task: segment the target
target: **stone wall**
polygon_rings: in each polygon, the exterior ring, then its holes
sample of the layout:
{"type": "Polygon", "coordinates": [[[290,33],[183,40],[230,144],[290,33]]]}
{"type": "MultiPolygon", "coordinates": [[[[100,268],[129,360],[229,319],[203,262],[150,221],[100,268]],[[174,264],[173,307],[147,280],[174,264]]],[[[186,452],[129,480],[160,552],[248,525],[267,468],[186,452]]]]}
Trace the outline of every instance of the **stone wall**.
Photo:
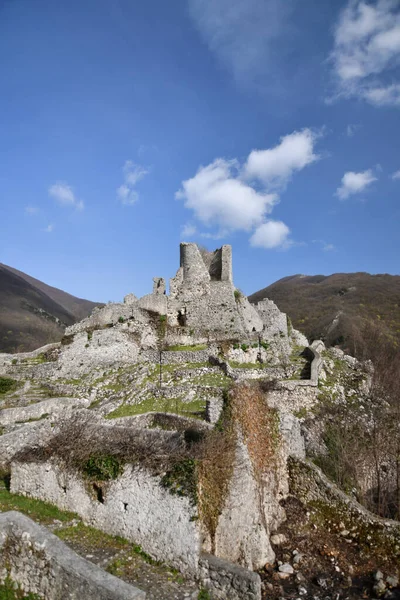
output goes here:
{"type": "Polygon", "coordinates": [[[45,463],[22,463],[14,461],[11,470],[11,491],[43,500],[56,505],[63,510],[77,512],[84,522],[109,534],[122,536],[126,539],[141,545],[143,549],[155,558],[195,575],[197,570],[201,542],[197,517],[197,508],[193,506],[188,498],[174,495],[160,484],[161,476],[156,476],[143,468],[127,465],[123,473],[118,479],[94,486],[75,473],[66,471],[53,461],[45,463]]]}
{"type": "Polygon", "coordinates": [[[0,426],[5,426],[20,422],[25,422],[31,420],[38,420],[45,416],[50,414],[58,417],[62,412],[79,408],[85,408],[89,406],[91,400],[62,397],[60,398],[53,398],[25,406],[0,410],[0,426]]]}
{"type": "Polygon", "coordinates": [[[261,581],[259,575],[244,568],[209,554],[203,553],[199,562],[199,577],[203,586],[212,593],[212,597],[216,599],[227,600],[261,600],[261,581]]]}
{"type": "Polygon", "coordinates": [[[299,411],[311,409],[317,402],[318,396],[318,388],[315,383],[308,380],[292,381],[279,381],[275,388],[268,392],[267,401],[270,407],[296,413],[299,411]]]}
{"type": "Polygon", "coordinates": [[[4,581],[7,576],[26,593],[34,593],[47,600],[144,600],[146,596],[145,592],[114,577],[93,564],[75,554],[72,550],[51,533],[22,514],[13,511],[0,514],[0,581],[4,581]]]}

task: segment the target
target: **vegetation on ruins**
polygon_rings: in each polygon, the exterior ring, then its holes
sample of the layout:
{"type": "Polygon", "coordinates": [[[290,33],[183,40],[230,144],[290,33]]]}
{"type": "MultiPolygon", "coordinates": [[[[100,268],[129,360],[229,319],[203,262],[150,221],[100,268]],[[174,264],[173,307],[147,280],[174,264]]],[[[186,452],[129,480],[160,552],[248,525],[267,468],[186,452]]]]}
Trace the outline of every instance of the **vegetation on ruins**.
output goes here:
{"type": "Polygon", "coordinates": [[[39,600],[42,598],[39,595],[30,593],[27,594],[20,589],[18,585],[13,582],[11,578],[7,577],[2,585],[0,583],[0,600],[39,600]]]}
{"type": "MultiPolygon", "coordinates": [[[[333,367],[327,374],[327,379],[320,381],[319,405],[313,409],[317,422],[324,424],[322,438],[326,450],[313,458],[323,471],[345,491],[355,495],[360,503],[380,516],[400,519],[400,383],[398,375],[400,371],[400,355],[395,347],[388,345],[385,333],[379,326],[369,323],[355,333],[354,339],[359,357],[372,361],[366,363],[367,371],[355,370],[344,362],[333,358],[333,367]],[[346,402],[341,399],[341,389],[347,390],[346,402]],[[368,477],[368,492],[363,491],[366,487],[363,481],[368,477]]],[[[330,356],[328,351],[326,358],[330,356]]]]}
{"type": "Polygon", "coordinates": [[[0,377],[0,395],[3,394],[16,390],[21,384],[20,382],[11,378],[7,377],[0,377]]]}

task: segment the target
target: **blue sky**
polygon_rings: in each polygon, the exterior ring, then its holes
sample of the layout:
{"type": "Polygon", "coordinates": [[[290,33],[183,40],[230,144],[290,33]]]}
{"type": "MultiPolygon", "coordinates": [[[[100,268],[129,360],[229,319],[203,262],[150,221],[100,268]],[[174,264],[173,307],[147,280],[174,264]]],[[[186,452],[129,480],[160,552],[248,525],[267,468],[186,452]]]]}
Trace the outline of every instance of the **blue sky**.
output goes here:
{"type": "Polygon", "coordinates": [[[129,0],[0,0],[0,214],[1,220],[0,261],[80,297],[99,301],[118,300],[131,291],[140,296],[151,291],[153,276],[173,277],[179,264],[179,241],[195,241],[211,249],[228,242],[233,245],[235,282],[247,295],[286,275],[362,271],[399,274],[400,160],[400,4],[398,0],[303,0],[149,0],[140,3],[129,0]]]}

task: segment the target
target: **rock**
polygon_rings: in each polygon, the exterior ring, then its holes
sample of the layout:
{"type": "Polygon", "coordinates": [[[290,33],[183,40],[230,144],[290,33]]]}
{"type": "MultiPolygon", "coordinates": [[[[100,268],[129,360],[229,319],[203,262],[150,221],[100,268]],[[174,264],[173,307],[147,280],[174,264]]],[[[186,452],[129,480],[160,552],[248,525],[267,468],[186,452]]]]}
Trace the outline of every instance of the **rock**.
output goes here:
{"type": "Polygon", "coordinates": [[[375,584],[373,587],[373,589],[375,593],[378,597],[382,597],[383,595],[386,591],[386,585],[382,579],[379,579],[375,584]]]}
{"type": "Polygon", "coordinates": [[[271,544],[278,545],[284,544],[287,540],[287,539],[286,535],[282,534],[275,534],[270,537],[271,544]]]}
{"type": "Polygon", "coordinates": [[[323,589],[327,589],[328,587],[328,581],[324,577],[318,576],[316,580],[316,584],[323,589]]]}
{"type": "Polygon", "coordinates": [[[297,583],[304,583],[306,580],[305,576],[300,572],[299,571],[296,575],[295,579],[297,583]]]}
{"type": "Polygon", "coordinates": [[[386,582],[388,586],[393,588],[398,587],[399,583],[399,581],[398,577],[394,576],[389,576],[386,578],[386,582]]]}
{"type": "Polygon", "coordinates": [[[373,576],[375,581],[379,581],[384,579],[384,577],[383,573],[379,570],[377,570],[374,574],[373,576]]]}
{"type": "Polygon", "coordinates": [[[293,561],[294,564],[296,565],[301,563],[304,557],[304,555],[299,553],[297,553],[294,558],[293,561]]]}
{"type": "Polygon", "coordinates": [[[288,563],[283,563],[285,564],[280,565],[278,570],[279,570],[280,573],[290,574],[289,575],[294,573],[294,570],[292,566],[288,563]]]}
{"type": "Polygon", "coordinates": [[[306,588],[303,586],[299,586],[298,589],[298,594],[301,596],[306,596],[308,592],[307,588],[306,588]]]}

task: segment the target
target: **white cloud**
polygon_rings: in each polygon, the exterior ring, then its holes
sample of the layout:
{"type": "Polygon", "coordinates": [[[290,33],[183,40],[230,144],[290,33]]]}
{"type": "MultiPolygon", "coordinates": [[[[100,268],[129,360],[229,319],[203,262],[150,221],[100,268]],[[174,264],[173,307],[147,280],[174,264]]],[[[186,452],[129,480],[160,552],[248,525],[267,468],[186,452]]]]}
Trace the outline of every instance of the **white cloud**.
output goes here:
{"type": "Polygon", "coordinates": [[[184,239],[192,238],[196,233],[197,231],[196,226],[190,223],[186,223],[182,228],[181,234],[181,238],[184,239]]]}
{"type": "Polygon", "coordinates": [[[207,226],[214,226],[231,231],[240,230],[248,231],[262,222],[263,218],[271,211],[278,198],[275,194],[271,194],[259,192],[238,178],[238,162],[221,159],[217,159],[207,167],[200,167],[196,175],[192,178],[182,182],[182,189],[175,195],[179,199],[184,199],[186,208],[193,210],[197,219],[207,226]]]}
{"type": "Polygon", "coordinates": [[[372,183],[377,180],[371,169],[358,173],[354,172],[346,172],[342,179],[342,185],[337,189],[336,194],[341,200],[347,199],[351,195],[357,194],[362,192],[372,183]]]}
{"type": "Polygon", "coordinates": [[[396,172],[392,174],[392,178],[393,180],[397,180],[400,179],[400,170],[396,171],[396,172]]]}
{"type": "Polygon", "coordinates": [[[326,252],[331,251],[335,251],[336,249],[336,247],[332,244],[325,243],[323,246],[322,250],[326,252]]]}
{"type": "Polygon", "coordinates": [[[290,230],[287,225],[280,221],[269,220],[256,228],[250,239],[251,246],[256,247],[261,247],[267,249],[275,248],[286,245],[289,240],[290,230]]]}
{"type": "Polygon", "coordinates": [[[400,5],[398,0],[378,0],[368,3],[363,0],[350,0],[340,15],[335,31],[334,49],[331,56],[338,85],[338,95],[351,96],[358,96],[377,106],[392,105],[400,105],[400,84],[392,79],[397,76],[395,69],[400,63],[400,5]]]}
{"type": "Polygon", "coordinates": [[[319,158],[314,151],[314,146],[319,135],[307,129],[282,137],[280,143],[271,149],[252,151],[245,162],[241,164],[236,160],[217,159],[206,166],[201,166],[193,177],[182,182],[181,188],[176,194],[177,199],[183,200],[186,208],[193,211],[195,218],[205,226],[216,228],[216,232],[198,234],[204,237],[220,238],[234,231],[253,232],[250,244],[268,248],[274,248],[280,245],[288,245],[289,228],[280,221],[276,221],[266,218],[280,200],[276,190],[284,189],[291,176],[319,158]]]}
{"type": "Polygon", "coordinates": [[[319,135],[309,129],[304,129],[282,137],[279,144],[271,149],[259,150],[253,150],[250,154],[244,168],[244,173],[247,178],[252,179],[258,178],[269,188],[284,186],[291,177],[294,172],[302,170],[306,166],[316,161],[319,157],[314,152],[314,147],[319,135]]]}
{"type": "Polygon", "coordinates": [[[54,225],[53,224],[49,224],[43,231],[49,233],[53,232],[54,228],[54,225]]]}
{"type": "Polygon", "coordinates": [[[51,186],[48,190],[49,195],[55,199],[60,205],[65,206],[70,206],[75,208],[78,210],[83,210],[84,204],[82,200],[78,200],[72,188],[67,183],[63,182],[57,182],[51,186]]]}
{"type": "Polygon", "coordinates": [[[117,190],[117,195],[123,204],[127,205],[131,205],[137,202],[139,195],[135,188],[138,182],[149,173],[148,169],[129,160],[127,160],[123,166],[124,182],[117,190]]]}
{"type": "Polygon", "coordinates": [[[353,137],[357,131],[358,130],[361,128],[361,125],[357,124],[349,124],[346,129],[346,133],[348,137],[353,137]]]}
{"type": "Polygon", "coordinates": [[[364,97],[372,104],[378,106],[400,106],[400,84],[393,84],[385,87],[377,87],[369,89],[364,91],[364,97]]]}
{"type": "Polygon", "coordinates": [[[33,206],[26,206],[25,208],[25,212],[26,214],[31,216],[37,214],[39,210],[37,207],[33,206]]]}
{"type": "Polygon", "coordinates": [[[238,82],[245,83],[254,83],[268,80],[271,87],[271,71],[278,71],[277,66],[283,54],[283,44],[281,44],[277,53],[277,46],[283,36],[294,38],[294,29],[288,20],[295,4],[293,0],[236,0],[189,0],[189,12],[199,31],[211,51],[215,53],[220,62],[230,70],[238,82]]]}
{"type": "Polygon", "coordinates": [[[312,243],[317,244],[319,244],[324,252],[335,251],[336,251],[336,249],[335,245],[331,243],[327,243],[325,240],[321,239],[312,240],[312,243]]]}

